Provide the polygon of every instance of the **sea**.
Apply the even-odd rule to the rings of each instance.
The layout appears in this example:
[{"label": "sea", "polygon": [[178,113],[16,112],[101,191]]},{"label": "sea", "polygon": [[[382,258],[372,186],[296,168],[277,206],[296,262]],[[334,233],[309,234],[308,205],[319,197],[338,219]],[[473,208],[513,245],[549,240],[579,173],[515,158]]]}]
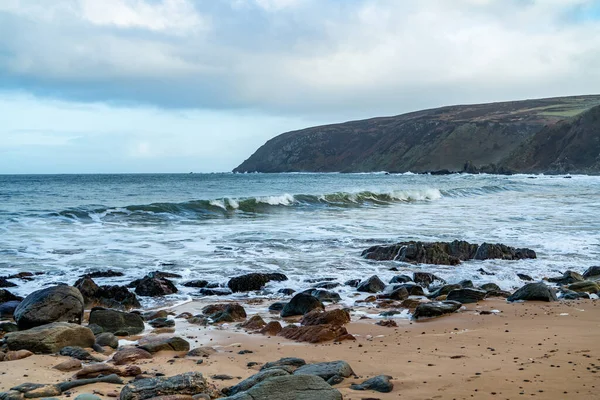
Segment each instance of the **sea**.
[{"label": "sea", "polygon": [[[231,277],[252,272],[283,272],[290,280],[269,283],[262,292],[229,295],[229,299],[255,297],[280,298],[279,288],[308,289],[317,278],[341,283],[337,290],[344,304],[352,305],[358,298],[353,288],[343,285],[344,281],[377,275],[386,282],[395,275],[427,270],[453,284],[467,278],[478,284],[493,282],[508,291],[524,285],[516,274],[526,274],[537,280],[571,270],[582,273],[587,267],[600,264],[600,176],[574,176],[515,175],[509,176],[457,174],[443,176],[375,173],[359,174],[270,174],[195,174],[0,175],[0,277],[24,271],[43,273],[30,280],[13,280],[18,286],[9,290],[20,295],[57,283],[73,284],[82,274],[110,269],[124,273],[124,277],[96,278],[97,284],[126,284],[153,271],[165,271],[182,275],[174,280],[181,291],[161,299],[141,298],[145,307],[184,302],[201,297],[197,289],[180,286],[184,281],[202,279],[224,286]],[[415,265],[398,262],[378,262],[362,259],[361,252],[370,246],[411,240],[428,241],[451,241],[457,239],[477,243],[499,243],[536,250],[538,259],[514,261],[491,260],[465,262],[457,266]]]}]

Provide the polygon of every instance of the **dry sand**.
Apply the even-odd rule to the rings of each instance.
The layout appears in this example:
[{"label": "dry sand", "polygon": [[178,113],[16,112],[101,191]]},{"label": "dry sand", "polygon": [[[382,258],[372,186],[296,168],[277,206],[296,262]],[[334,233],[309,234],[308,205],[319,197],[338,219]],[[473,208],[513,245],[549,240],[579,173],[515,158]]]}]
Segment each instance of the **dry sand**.
[{"label": "dry sand", "polygon": [[[178,325],[186,325],[181,332],[191,343],[192,347],[213,346],[220,350],[199,365],[191,358],[175,358],[173,353],[158,354],[153,360],[139,363],[143,371],[164,373],[169,376],[188,371],[201,371],[209,378],[216,374],[226,374],[237,378],[229,381],[213,381],[219,387],[230,386],[255,373],[259,367],[249,368],[245,365],[252,361],[262,363],[290,356],[302,357],[308,362],[344,360],[350,363],[359,379],[349,378],[337,387],[347,399],[515,399],[522,398],[549,399],[600,399],[600,308],[597,301],[589,300],[549,303],[532,302],[509,304],[501,300],[485,300],[455,314],[422,322],[397,319],[398,328],[376,326],[373,320],[361,320],[347,325],[348,331],[357,336],[357,341],[314,345],[297,343],[282,338],[243,333],[231,327],[219,330],[202,328],[178,321]],[[26,359],[0,363],[0,391],[24,382],[52,383],[68,379],[73,374],[56,371],[50,368],[68,358],[36,355]],[[361,392],[349,390],[350,384],[380,374],[392,375],[395,387],[391,393]],[[98,392],[105,394],[121,388],[105,384],[76,388],[71,394]],[[176,310],[195,310],[203,304],[190,303]],[[500,313],[485,315],[478,311],[496,309]],[[249,350],[254,353],[239,355],[239,350]]]}]

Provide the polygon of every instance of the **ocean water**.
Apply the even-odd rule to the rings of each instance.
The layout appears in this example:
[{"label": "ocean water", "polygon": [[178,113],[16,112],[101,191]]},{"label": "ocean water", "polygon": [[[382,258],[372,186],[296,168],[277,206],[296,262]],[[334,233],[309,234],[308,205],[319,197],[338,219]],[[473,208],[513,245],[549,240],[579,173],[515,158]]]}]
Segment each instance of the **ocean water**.
[{"label": "ocean water", "polygon": [[[591,265],[600,265],[600,177],[457,175],[448,176],[365,174],[136,174],[132,175],[0,175],[0,276],[25,271],[45,273],[30,281],[13,280],[20,286],[9,290],[22,295],[58,281],[73,284],[80,274],[109,268],[124,272],[124,277],[96,279],[99,284],[125,284],[152,271],[161,270],[183,275],[174,282],[181,283],[191,279],[203,279],[225,285],[230,277],[250,272],[283,272],[290,281],[269,284],[262,293],[249,294],[277,297],[276,291],[281,288],[307,289],[312,285],[306,279],[333,278],[339,282],[378,275],[386,282],[395,274],[429,270],[451,283],[470,278],[476,284],[494,281],[507,291],[523,285],[515,274],[526,273],[536,279],[556,275],[568,269],[582,272]],[[370,246],[408,240],[450,241],[456,239],[477,243],[491,242],[535,249],[538,255],[536,260],[508,261],[495,260],[466,262],[458,266],[414,265],[395,262],[375,262],[361,259],[361,251]],[[178,302],[195,298],[196,289],[179,286],[182,291],[165,299],[142,298],[144,305],[153,306],[157,301]],[[336,287],[344,302],[351,305],[358,298],[350,287]],[[477,272],[481,268],[496,275],[486,276]],[[230,299],[249,295],[235,294]]]}]

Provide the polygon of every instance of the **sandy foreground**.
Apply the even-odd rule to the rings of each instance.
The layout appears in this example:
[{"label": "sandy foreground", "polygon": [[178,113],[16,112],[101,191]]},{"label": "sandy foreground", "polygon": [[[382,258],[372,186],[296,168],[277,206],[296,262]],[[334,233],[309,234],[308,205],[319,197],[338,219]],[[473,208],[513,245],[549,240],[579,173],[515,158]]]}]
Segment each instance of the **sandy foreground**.
[{"label": "sandy foreground", "polygon": [[[360,320],[347,325],[348,332],[358,337],[356,341],[313,345],[293,342],[286,339],[246,333],[235,328],[233,324],[219,329],[199,327],[177,319],[178,333],[189,341],[192,347],[213,346],[219,351],[197,366],[197,358],[176,357],[175,353],[158,353],[153,360],[138,362],[142,370],[151,374],[158,372],[170,376],[189,371],[200,371],[219,388],[233,385],[257,372],[260,366],[248,368],[247,362],[265,362],[291,356],[304,358],[308,362],[346,360],[359,378],[348,378],[337,387],[346,399],[512,399],[533,397],[537,399],[600,399],[600,310],[597,301],[589,300],[549,303],[532,302],[509,304],[502,300],[486,300],[451,315],[421,322],[397,319],[398,328],[375,326],[375,320]],[[0,363],[0,392],[25,382],[52,383],[66,380],[74,374],[51,369],[68,357],[35,355],[26,359]],[[394,390],[390,393],[350,390],[349,385],[380,374],[393,376]],[[96,392],[102,396],[118,390],[123,386],[105,384],[82,386],[71,391],[72,395]],[[173,310],[198,312],[206,302],[192,302]],[[227,374],[236,378],[228,381],[211,380],[214,374]],[[492,314],[479,314],[483,311],[499,310]],[[237,354],[242,350],[251,350],[249,354]]]}]

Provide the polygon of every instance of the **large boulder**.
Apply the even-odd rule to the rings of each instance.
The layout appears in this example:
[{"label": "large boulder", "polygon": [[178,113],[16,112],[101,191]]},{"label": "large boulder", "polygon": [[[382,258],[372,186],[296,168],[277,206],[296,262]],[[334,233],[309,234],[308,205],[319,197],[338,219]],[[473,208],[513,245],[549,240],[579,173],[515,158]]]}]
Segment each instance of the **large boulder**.
[{"label": "large boulder", "polygon": [[129,291],[128,287],[114,285],[112,286],[99,286],[94,282],[92,278],[88,276],[85,276],[77,281],[74,286],[80,291],[84,299],[85,305],[87,307],[99,306],[124,310],[134,308],[140,307],[140,304],[135,294]]},{"label": "large boulder", "polygon": [[117,333],[126,333],[129,335],[134,335],[143,332],[145,328],[143,319],[140,315],[133,313],[128,313],[116,310],[98,308],[94,308],[90,313],[89,324],[94,324],[100,326],[104,332]]},{"label": "large boulder", "polygon": [[588,279],[600,279],[600,266],[592,266],[587,269],[583,274],[583,278]]},{"label": "large boulder", "polygon": [[336,303],[341,301],[341,297],[338,293],[331,291],[320,289],[311,288],[302,292],[302,293],[310,295],[318,299],[322,302],[329,302]]},{"label": "large boulder", "polygon": [[14,318],[20,329],[27,329],[56,322],[64,322],[81,324],[84,310],[84,299],[78,289],[64,285],[60,285],[47,288],[33,292],[22,301],[16,309],[14,313]]},{"label": "large boulder", "polygon": [[354,375],[354,373],[351,367],[346,361],[338,360],[339,361],[324,362],[304,365],[300,367],[293,372],[294,375],[310,375],[317,376],[325,380],[327,380],[334,376],[344,377],[345,378]]},{"label": "large boulder", "polygon": [[95,338],[91,330],[80,325],[63,322],[49,324],[40,326],[27,330],[10,333],[6,335],[6,342],[9,350],[28,350],[35,353],[49,354],[58,352],[63,348],[67,346],[77,346],[87,348],[92,347],[95,342]]},{"label": "large boulder", "polygon": [[442,301],[438,302],[421,303],[417,306],[413,315],[413,319],[436,317],[455,312],[462,306],[461,303],[454,301]]},{"label": "large boulder", "polygon": [[362,292],[375,293],[380,292],[384,290],[386,285],[381,280],[377,275],[374,275],[369,278],[361,282],[360,283],[357,288],[357,291]]},{"label": "large boulder", "polygon": [[413,275],[413,281],[417,284],[421,286],[426,288],[430,286],[432,283],[437,282],[444,284],[447,282],[432,273],[424,272],[414,272]]},{"label": "large boulder", "polygon": [[252,387],[246,391],[238,393],[228,398],[232,400],[331,400],[341,400],[342,396],[340,392],[332,387],[321,378],[315,376],[305,375],[290,375],[286,376],[277,376],[269,378]]},{"label": "large boulder", "polygon": [[177,336],[173,336],[166,334],[161,334],[159,335],[151,335],[141,338],[138,342],[138,347],[150,353],[155,353],[161,351],[168,351],[187,352],[190,350],[190,346],[189,342],[182,338]]},{"label": "large boulder", "polygon": [[568,285],[573,283],[582,281],[584,280],[583,276],[576,272],[568,270],[560,277],[553,277],[548,279],[548,282],[555,283],[559,285]]},{"label": "large boulder", "polygon": [[463,304],[471,303],[475,303],[482,300],[486,297],[487,293],[485,290],[476,289],[470,288],[465,288],[461,289],[456,289],[449,292],[447,296],[446,300],[451,301],[456,301]]},{"label": "large boulder", "polygon": [[452,291],[457,289],[461,289],[462,287],[461,285],[457,284],[448,284],[440,287],[434,291],[430,293],[427,297],[433,299],[437,298],[437,297],[446,295]]},{"label": "large boulder", "polygon": [[161,275],[154,274],[154,275],[151,274],[135,282],[135,293],[141,296],[155,297],[159,296],[163,296],[173,294],[178,292],[178,290],[174,284],[169,280]]},{"label": "large boulder", "polygon": [[189,372],[171,377],[159,377],[134,380],[123,387],[120,394],[120,400],[143,400],[160,396],[183,395],[193,396],[194,395],[213,392],[208,385],[206,380],[200,372]]},{"label": "large boulder", "polygon": [[506,260],[535,259],[537,254],[533,250],[525,248],[515,248],[500,244],[482,243],[473,258],[476,260],[501,259]]},{"label": "large boulder", "polygon": [[287,367],[297,368],[306,365],[305,360],[300,358],[294,357],[285,357],[275,361],[265,363],[260,369],[263,370],[274,368],[289,368]]},{"label": "large boulder", "polygon": [[336,310],[326,311],[323,312],[318,310],[312,311],[309,313],[305,314],[301,321],[301,325],[309,326],[312,325],[324,325],[322,324],[340,325],[340,326],[350,322],[350,315],[347,310],[339,309],[334,309]]},{"label": "large boulder", "polygon": [[600,291],[600,286],[599,284],[593,281],[588,281],[583,281],[574,283],[568,286],[568,289],[576,292],[597,293]]},{"label": "large boulder", "polygon": [[520,300],[527,301],[557,301],[557,297],[554,291],[549,287],[543,283],[539,282],[537,283],[533,283],[527,284],[519,289],[506,299],[511,302]]},{"label": "large boulder", "polygon": [[242,321],[246,319],[247,315],[244,308],[238,303],[224,303],[222,304],[215,304],[207,306],[202,309],[203,314],[208,316],[212,319],[214,323]]},{"label": "large boulder", "polygon": [[261,290],[269,281],[285,281],[289,279],[282,273],[251,273],[229,279],[228,286],[233,292],[244,292]]},{"label": "large boulder", "polygon": [[317,343],[335,340],[343,337],[347,337],[348,333],[345,327],[340,325],[323,324],[319,325],[311,325],[303,326],[289,325],[283,328],[277,335],[289,339],[302,342]]},{"label": "large boulder", "polygon": [[232,396],[240,392],[246,391],[263,381],[270,378],[280,376],[286,376],[291,375],[287,371],[277,368],[272,368],[263,370],[232,387],[223,389],[222,392],[228,396]]},{"label": "large boulder", "polygon": [[294,296],[283,308],[280,313],[281,317],[287,317],[299,315],[304,315],[311,311],[318,309],[324,309],[324,307],[320,300],[319,300],[313,296],[303,293],[299,293]]}]

